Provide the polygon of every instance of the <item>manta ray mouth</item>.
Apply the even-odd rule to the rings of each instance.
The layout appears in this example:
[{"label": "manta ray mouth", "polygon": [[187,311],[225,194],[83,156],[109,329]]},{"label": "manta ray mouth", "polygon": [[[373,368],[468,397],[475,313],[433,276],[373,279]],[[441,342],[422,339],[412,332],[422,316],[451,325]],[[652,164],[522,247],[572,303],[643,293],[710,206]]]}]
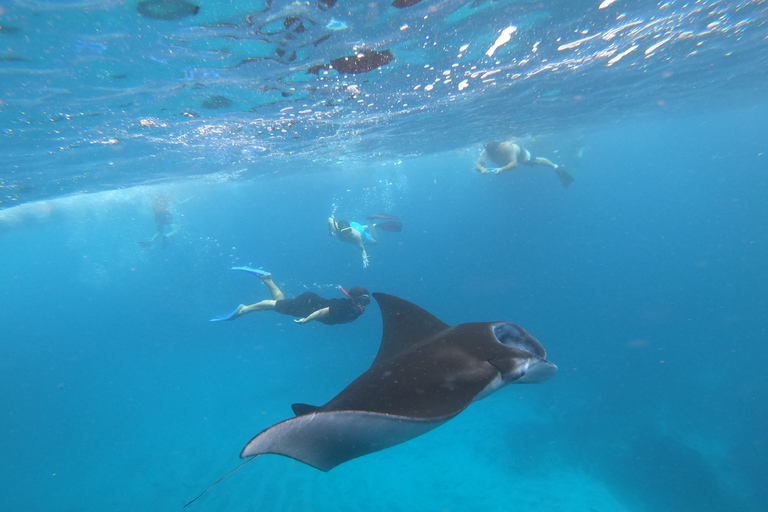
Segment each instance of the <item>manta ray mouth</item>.
[{"label": "manta ray mouth", "polygon": [[527,369],[524,375],[516,381],[517,383],[528,384],[533,384],[546,382],[554,376],[558,369],[556,365],[542,358],[533,358],[528,363]]},{"label": "manta ray mouth", "polygon": [[534,338],[519,326],[513,323],[500,322],[492,326],[493,332],[497,340],[501,343],[509,347],[524,351],[543,359],[546,358],[546,352],[543,346]]}]

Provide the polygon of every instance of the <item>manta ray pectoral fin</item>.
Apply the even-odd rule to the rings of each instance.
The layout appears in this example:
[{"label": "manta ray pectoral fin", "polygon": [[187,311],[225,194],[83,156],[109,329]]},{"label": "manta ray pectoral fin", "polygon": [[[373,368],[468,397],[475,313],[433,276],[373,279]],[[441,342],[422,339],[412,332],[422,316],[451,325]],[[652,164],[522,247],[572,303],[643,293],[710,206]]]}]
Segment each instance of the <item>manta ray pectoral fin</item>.
[{"label": "manta ray pectoral fin", "polygon": [[328,411],[311,413],[292,418],[274,425],[258,434],[243,448],[240,457],[244,458],[268,453],[286,456],[307,464],[323,471],[327,471],[349,460],[396,445],[421,435],[437,427],[453,416],[427,420],[363,411]]},{"label": "manta ray pectoral fin", "polygon": [[300,403],[296,403],[291,405],[291,407],[295,415],[299,416],[308,414],[319,411],[320,407],[307,404]]},{"label": "manta ray pectoral fin", "polygon": [[380,307],[383,325],[382,338],[379,351],[375,359],[374,364],[391,358],[420,342],[450,328],[450,326],[437,318],[427,311],[401,298],[381,293],[373,293],[372,295],[377,301]]}]

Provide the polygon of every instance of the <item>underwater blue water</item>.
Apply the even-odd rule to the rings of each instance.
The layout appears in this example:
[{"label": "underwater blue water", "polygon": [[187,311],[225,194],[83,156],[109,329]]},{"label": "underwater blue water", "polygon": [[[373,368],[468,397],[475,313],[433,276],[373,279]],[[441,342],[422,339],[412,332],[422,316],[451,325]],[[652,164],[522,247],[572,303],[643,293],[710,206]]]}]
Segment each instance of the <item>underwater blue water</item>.
[{"label": "underwater blue water", "polygon": [[[260,510],[478,510],[531,499],[512,482],[542,480],[540,509],[607,509],[582,482],[571,485],[561,472],[575,472],[601,483],[616,500],[613,510],[759,510],[765,498],[765,338],[767,232],[765,155],[766,105],[755,108],[615,124],[584,135],[585,149],[571,188],[561,189],[552,175],[534,168],[495,177],[473,174],[474,150],[378,167],[365,174],[332,174],[205,186],[185,182],[169,192],[192,199],[174,209],[183,231],[165,249],[137,247],[154,229],[148,193],[123,198],[83,196],[38,221],[29,220],[3,233],[2,453],[4,510],[170,510],[178,508],[235,465],[240,447],[259,430],[290,416],[290,402],[324,403],[368,366],[378,347],[380,323],[376,306],[351,325],[297,325],[274,313],[256,313],[231,323],[210,324],[207,319],[268,295],[254,277],[227,271],[232,264],[265,266],[290,296],[308,289],[338,297],[330,285],[361,285],[412,300],[447,322],[506,320],[519,323],[542,342],[560,373],[543,385],[504,388],[432,433],[387,451],[352,461],[326,474],[285,458],[264,456],[218,485],[192,506],[203,509]],[[338,214],[357,218],[374,211],[398,214],[405,224],[402,233],[382,233],[382,244],[370,249],[371,267],[363,270],[356,249],[327,236],[324,223],[334,203]],[[401,184],[382,191],[382,180]]]},{"label": "underwater blue water", "polygon": [[[308,291],[341,298],[336,286],[360,286],[408,299],[448,323],[503,320],[520,324],[542,343],[559,373],[545,384],[505,387],[425,436],[322,472],[287,458],[265,454],[219,483],[187,510],[278,511],[302,510],[477,511],[519,509],[585,511],[761,511],[768,500],[766,461],[768,262],[768,106],[764,94],[765,63],[763,2],[617,3],[597,14],[593,3],[422,2],[405,15],[382,4],[378,17],[352,3],[321,11],[314,3],[283,3],[255,17],[267,24],[299,10],[316,37],[331,19],[350,22],[323,55],[301,54],[302,41],[258,35],[271,44],[298,50],[301,69],[344,54],[346,44],[366,36],[396,52],[393,67],[335,80],[370,87],[372,110],[352,112],[347,100],[331,101],[315,134],[299,122],[289,126],[280,111],[299,99],[277,100],[253,111],[237,62],[247,44],[239,42],[207,87],[233,97],[232,109],[202,111],[202,90],[177,85],[192,70],[197,80],[215,66],[174,31],[194,30],[220,42],[235,29],[212,21],[233,20],[237,34],[248,33],[242,4],[202,6],[199,15],[177,21],[163,38],[136,39],[146,29],[128,2],[16,2],[2,8],[18,30],[4,29],[3,75],[0,252],[0,511],[176,511],[239,463],[238,453],[254,434],[292,415],[290,403],[324,404],[370,365],[381,338],[381,319],[375,302],[353,324],[298,324],[274,312],[255,313],[225,324],[207,321],[269,295],[256,277],[227,270],[240,264],[266,268],[288,296]],[[549,70],[540,60],[521,84],[486,85],[469,97],[440,95],[419,98],[418,109],[390,108],[385,100],[421,58],[441,63],[439,50],[418,48],[384,30],[421,19],[432,6],[454,9],[427,27],[442,37],[482,42],[475,64],[514,14],[521,38],[552,58],[564,42],[642,19],[620,34],[617,52],[643,45],[607,70],[603,56]],[[565,165],[576,181],[564,190],[548,168],[529,167],[495,176],[472,171],[483,139],[519,135],[535,153]],[[398,215],[404,231],[383,234],[364,270],[358,250],[327,235],[326,217],[362,219],[371,212]],[[166,246],[139,247],[155,230],[151,201],[158,195],[177,200],[169,206],[181,229]],[[179,66],[154,69],[120,57],[135,48],[145,49],[130,55],[179,58]],[[54,40],[34,20],[68,28],[60,57],[46,50]],[[106,92],[98,77],[103,72],[124,73],[131,86]],[[679,43],[656,63],[643,51],[667,36]],[[511,48],[498,67],[507,76],[520,66],[521,55]],[[295,85],[280,69],[268,68],[263,79]],[[589,104],[571,101],[576,90],[595,88]],[[12,58],[22,41],[35,46],[22,62]],[[681,72],[673,87],[656,80],[670,69]],[[560,32],[572,37],[555,43],[540,36]],[[259,136],[266,125],[287,130]],[[193,106],[198,118],[179,115]],[[71,54],[86,55],[70,66]]]}]

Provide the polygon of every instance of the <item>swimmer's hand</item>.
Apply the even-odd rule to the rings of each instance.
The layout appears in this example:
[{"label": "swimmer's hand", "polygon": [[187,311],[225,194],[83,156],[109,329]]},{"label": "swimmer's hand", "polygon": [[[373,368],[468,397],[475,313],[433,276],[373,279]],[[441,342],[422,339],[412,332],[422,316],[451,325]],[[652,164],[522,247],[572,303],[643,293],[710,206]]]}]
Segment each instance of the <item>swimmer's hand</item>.
[{"label": "swimmer's hand", "polygon": [[307,319],[305,318],[302,318],[298,319],[294,319],[294,322],[298,324],[303,324],[307,322]]}]

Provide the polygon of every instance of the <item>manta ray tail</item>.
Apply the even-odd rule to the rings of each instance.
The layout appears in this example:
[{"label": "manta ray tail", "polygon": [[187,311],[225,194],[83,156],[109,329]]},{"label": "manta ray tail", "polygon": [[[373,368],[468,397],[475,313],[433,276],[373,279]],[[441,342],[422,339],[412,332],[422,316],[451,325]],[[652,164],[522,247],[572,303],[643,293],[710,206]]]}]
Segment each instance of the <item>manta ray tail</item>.
[{"label": "manta ray tail", "polygon": [[257,456],[253,456],[240,464],[220,478],[203,491],[192,500],[184,505],[183,508],[185,508],[196,501],[211,489],[218,484],[248,463],[257,458]]}]

